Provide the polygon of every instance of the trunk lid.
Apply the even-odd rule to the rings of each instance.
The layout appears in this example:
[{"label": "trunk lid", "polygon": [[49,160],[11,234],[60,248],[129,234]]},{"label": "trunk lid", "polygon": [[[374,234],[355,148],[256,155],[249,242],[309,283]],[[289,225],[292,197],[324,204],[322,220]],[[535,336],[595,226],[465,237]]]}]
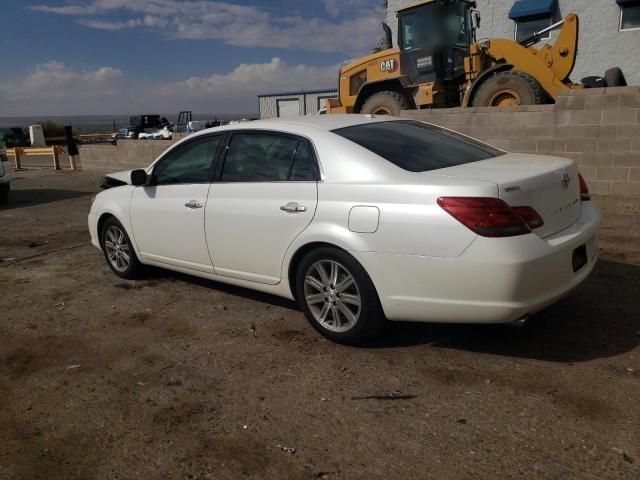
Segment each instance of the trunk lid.
[{"label": "trunk lid", "polygon": [[510,153],[502,156],[429,172],[426,175],[443,176],[486,181],[496,184],[499,189],[499,197],[512,207],[527,206],[534,208],[543,219],[544,225],[533,232],[543,238],[560,232],[575,222],[580,214],[581,208],[579,179],[577,166],[572,160],[548,156]]}]

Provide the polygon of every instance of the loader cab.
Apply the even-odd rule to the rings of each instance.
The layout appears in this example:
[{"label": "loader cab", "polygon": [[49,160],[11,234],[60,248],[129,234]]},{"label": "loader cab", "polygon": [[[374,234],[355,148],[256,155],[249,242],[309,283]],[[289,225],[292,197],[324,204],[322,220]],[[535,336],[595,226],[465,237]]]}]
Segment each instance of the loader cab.
[{"label": "loader cab", "polygon": [[472,37],[471,10],[474,2],[462,0],[435,0],[428,3],[398,11],[398,42],[402,72],[408,75],[413,85],[435,82],[451,83],[463,83],[465,74],[464,59],[468,55]]}]

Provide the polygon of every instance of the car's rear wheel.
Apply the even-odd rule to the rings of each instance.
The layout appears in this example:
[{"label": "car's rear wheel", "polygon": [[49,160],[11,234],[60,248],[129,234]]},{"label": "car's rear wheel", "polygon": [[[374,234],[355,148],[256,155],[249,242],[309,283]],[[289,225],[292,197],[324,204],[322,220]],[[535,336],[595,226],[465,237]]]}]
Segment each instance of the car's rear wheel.
[{"label": "car's rear wheel", "polygon": [[347,344],[360,344],[374,336],[384,324],[385,320],[376,290],[368,274],[355,258],[345,251],[336,248],[324,247],[310,252],[302,260],[297,270],[296,281],[297,299],[311,325],[324,336],[336,342]]},{"label": "car's rear wheel", "polygon": [[142,271],[143,267],[139,261],[134,250],[130,239],[126,231],[119,221],[112,217],[105,221],[101,233],[101,239],[102,249],[108,264],[114,273],[119,276],[126,279],[133,279],[138,278]]}]

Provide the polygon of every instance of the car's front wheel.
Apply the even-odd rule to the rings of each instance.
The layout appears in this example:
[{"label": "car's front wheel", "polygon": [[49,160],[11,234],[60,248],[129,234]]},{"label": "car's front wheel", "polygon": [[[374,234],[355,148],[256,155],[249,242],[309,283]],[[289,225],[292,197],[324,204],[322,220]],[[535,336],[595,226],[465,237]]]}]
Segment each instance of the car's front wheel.
[{"label": "car's front wheel", "polygon": [[311,325],[324,336],[336,342],[347,344],[360,344],[374,336],[384,325],[385,320],[377,293],[369,276],[357,260],[347,252],[336,248],[324,247],[312,251],[303,258],[297,270],[296,281],[297,299]]},{"label": "car's front wheel", "polygon": [[101,231],[101,239],[102,249],[108,264],[114,273],[119,276],[126,279],[133,279],[138,278],[142,271],[142,266],[138,259],[134,250],[130,239],[126,231],[119,221],[112,217],[106,220]]}]

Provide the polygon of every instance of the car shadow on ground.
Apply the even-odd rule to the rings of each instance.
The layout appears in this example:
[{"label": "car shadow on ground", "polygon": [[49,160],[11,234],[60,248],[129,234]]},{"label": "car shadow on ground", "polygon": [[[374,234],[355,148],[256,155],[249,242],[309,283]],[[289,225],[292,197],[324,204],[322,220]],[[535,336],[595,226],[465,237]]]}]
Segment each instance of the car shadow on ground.
[{"label": "car shadow on ground", "polygon": [[284,308],[291,310],[299,310],[298,306],[296,302],[285,298],[249,289],[202,278],[154,267],[147,268],[146,279],[152,281],[157,280],[178,281],[213,289],[231,295],[233,295],[263,303]]},{"label": "car shadow on ground", "polygon": [[[523,327],[507,325],[462,325],[398,322],[389,322],[381,334],[361,348],[385,349],[428,345],[498,355],[565,363],[582,362],[599,358],[615,356],[640,346],[640,266],[600,260],[589,279],[566,298],[531,317],[528,323]],[[150,278],[163,278],[170,281],[183,281],[261,302],[293,310],[299,310],[295,302],[259,292],[153,268],[149,273]],[[303,315],[301,311],[299,320],[303,321]]]},{"label": "car shadow on ground", "polygon": [[428,344],[439,347],[460,349],[491,354],[566,363],[589,361],[598,358],[615,356],[640,346],[640,266],[600,260],[594,271],[587,281],[563,300],[532,316],[524,328],[507,325],[445,325],[398,322],[390,323],[380,337],[370,347],[389,348]]},{"label": "car shadow on ground", "polygon": [[12,190],[9,194],[9,200],[8,204],[0,205],[0,210],[16,209],[18,208],[50,203],[75,198],[94,195],[95,193],[83,191],[76,191],[64,189],[58,189],[39,188],[35,189],[26,189]]}]

